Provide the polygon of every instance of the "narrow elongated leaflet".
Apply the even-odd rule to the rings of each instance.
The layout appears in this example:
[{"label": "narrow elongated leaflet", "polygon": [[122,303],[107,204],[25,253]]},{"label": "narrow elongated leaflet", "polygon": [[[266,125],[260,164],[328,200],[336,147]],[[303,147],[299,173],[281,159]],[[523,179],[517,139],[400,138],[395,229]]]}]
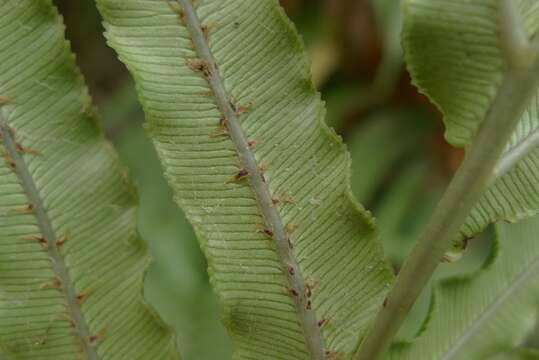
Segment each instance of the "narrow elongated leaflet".
[{"label": "narrow elongated leaflet", "polygon": [[288,235],[280,215],[275,205],[264,175],[257,161],[244,131],[241,126],[237,107],[230,96],[226,91],[200,22],[193,6],[190,0],[177,0],[184,12],[185,20],[192,38],[195,50],[206,69],[208,81],[216,100],[217,106],[224,116],[225,125],[227,130],[239,156],[240,162],[249,177],[249,181],[253,189],[269,235],[275,242],[278,255],[286,274],[300,323],[303,329],[308,351],[313,359],[324,359],[325,351],[316,316],[313,309],[307,292],[306,281],[293,253],[293,249],[288,240]]},{"label": "narrow elongated leaflet", "polygon": [[18,146],[13,137],[13,133],[0,113],[0,137],[2,138],[5,151],[5,156],[9,160],[7,165],[12,168],[17,174],[24,192],[28,199],[28,211],[33,212],[36,218],[40,233],[36,238],[47,251],[50,258],[54,274],[56,278],[53,281],[57,282],[50,285],[62,289],[65,300],[71,320],[75,329],[74,333],[78,338],[78,342],[85,357],[90,360],[98,360],[95,348],[90,344],[91,334],[81,309],[73,283],[70,277],[64,260],[60,253],[58,244],[61,240],[55,232],[33,178],[23,158],[20,153],[20,145]]},{"label": "narrow elongated leaflet", "polygon": [[208,259],[211,280],[223,305],[225,322],[234,340],[237,359],[320,359],[351,354],[371,317],[374,304],[382,299],[392,279],[391,271],[383,258],[371,217],[351,197],[349,186],[349,158],[340,139],[323,124],[324,107],[313,87],[302,47],[290,23],[275,0],[249,1],[230,0],[204,1],[99,0],[98,4],[105,21],[109,41],[134,75],[147,118],[147,127],[161,158],[167,178],[175,193],[175,198],[192,222]]},{"label": "narrow elongated leaflet", "polygon": [[15,359],[69,360],[76,359],[178,359],[173,336],[146,307],[142,295],[143,273],[149,262],[144,244],[138,238],[135,219],[135,196],[116,155],[99,130],[87,90],[64,38],[63,25],[50,0],[28,0],[14,1],[0,0],[0,288],[0,351],[2,358]]}]

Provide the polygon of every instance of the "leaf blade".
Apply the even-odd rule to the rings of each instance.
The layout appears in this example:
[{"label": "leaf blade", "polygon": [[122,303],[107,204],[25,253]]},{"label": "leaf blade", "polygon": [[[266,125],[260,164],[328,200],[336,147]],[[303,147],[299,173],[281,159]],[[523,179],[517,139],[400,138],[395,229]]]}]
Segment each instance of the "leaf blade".
[{"label": "leaf blade", "polygon": [[[149,262],[144,245],[138,237],[135,222],[135,195],[125,189],[130,186],[114,152],[99,130],[87,91],[64,37],[64,26],[50,0],[26,1],[0,1],[0,93],[8,101],[0,107],[3,140],[0,144],[0,151],[5,157],[0,166],[0,321],[0,346],[9,358],[30,359],[116,358],[121,355],[136,358],[142,354],[161,359],[177,358],[174,342],[167,329],[157,322],[141,298],[142,274]],[[17,168],[9,167],[12,160]],[[132,329],[139,332],[129,336]]]},{"label": "leaf blade", "polygon": [[[539,295],[538,279],[539,275],[539,249],[535,240],[538,223],[538,217],[522,221],[519,225],[498,224],[491,256],[479,273],[465,277],[449,279],[438,285],[434,291],[436,300],[430,318],[428,329],[412,343],[394,348],[391,357],[397,359],[425,359],[429,358],[450,359],[485,358],[493,357],[500,352],[520,346],[534,326],[537,312],[536,306]],[[515,241],[519,241],[519,246],[514,246]]]},{"label": "leaf blade", "polygon": [[[347,354],[351,352],[370,317],[368,313],[380,300],[392,277],[377,245],[371,217],[352,200],[348,183],[348,157],[339,138],[323,124],[323,107],[313,88],[301,44],[276,1],[260,1],[204,1],[196,10],[203,26],[219,25],[208,37],[210,48],[217,62],[227,92],[237,108],[251,106],[250,111],[240,115],[241,126],[248,139],[258,142],[253,149],[258,164],[268,163],[267,184],[274,197],[293,197],[295,204],[280,204],[278,210],[283,223],[297,226],[292,235],[293,249],[305,280],[316,280],[311,303],[319,321],[329,318],[330,324],[321,329],[327,349]],[[287,287],[286,270],[271,243],[255,226],[265,222],[252,189],[246,184],[226,184],[243,165],[238,163],[235,143],[226,137],[211,137],[218,129],[221,113],[211,96],[204,98],[209,89],[206,80],[189,68],[188,61],[199,57],[190,44],[190,36],[178,17],[165,2],[104,0],[98,2],[106,23],[108,39],[135,76],[151,132],[176,198],[193,224],[209,261],[212,282],[224,305],[229,329],[236,343],[236,358],[305,359],[307,352],[292,299],[282,291]],[[154,35],[144,36],[130,25],[148,25]],[[371,265],[373,270],[361,272],[351,269]],[[163,83],[155,83],[155,74],[166,74],[168,79],[158,77]],[[316,219],[326,219],[328,229],[316,223]],[[343,279],[336,287],[329,279]],[[151,44],[159,44],[152,47],[152,57],[147,57]],[[365,292],[360,284],[367,284],[370,290]],[[151,12],[153,19],[141,20]],[[340,256],[346,260],[335,263]]]},{"label": "leaf blade", "polygon": [[[499,35],[500,31],[498,0],[484,0],[472,3],[460,0],[455,2],[410,0],[405,3],[405,17],[403,35],[406,61],[414,83],[443,113],[447,139],[453,146],[468,148],[485,116],[501,84],[506,67]],[[535,215],[539,210],[539,196],[534,185],[539,181],[538,149],[533,139],[539,127],[537,94],[524,113],[499,165],[496,179],[471,213],[467,222],[461,231],[461,238],[470,238],[481,232],[488,224],[500,221],[514,222]],[[536,33],[539,9],[533,2],[524,0],[517,5],[522,15],[523,25],[529,34]],[[528,153],[523,156],[522,149]]]}]

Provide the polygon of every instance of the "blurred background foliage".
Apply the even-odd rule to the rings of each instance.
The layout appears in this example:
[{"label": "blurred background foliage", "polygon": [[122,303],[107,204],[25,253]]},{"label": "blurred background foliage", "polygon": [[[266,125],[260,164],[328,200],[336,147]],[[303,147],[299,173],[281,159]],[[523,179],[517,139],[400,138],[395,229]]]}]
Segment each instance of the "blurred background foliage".
[{"label": "blurred background foliage", "polygon": [[[352,189],[356,196],[376,217],[387,256],[397,270],[462,158],[462,152],[450,147],[444,140],[440,113],[411,85],[404,65],[400,41],[401,14],[399,0],[281,0],[282,4],[304,40],[312,62],[313,78],[327,105],[327,122],[345,139],[352,156]],[[157,156],[143,129],[143,115],[130,77],[102,36],[103,29],[93,1],[79,0],[54,0],[65,19],[68,37],[102,118],[102,125],[137,184],[140,196],[139,226],[142,236],[148,243],[155,261],[149,270],[145,285],[145,297],[178,333],[179,346],[185,359],[210,360],[231,358],[231,344],[220,321],[219,306],[209,285],[205,262],[193,233],[183,214],[172,201],[171,192],[163,177]],[[476,271],[487,256],[489,247],[488,237],[472,241],[463,260],[455,264],[441,266],[435,278]],[[412,338],[420,329],[428,311],[430,296],[427,289],[398,336],[403,340]]]}]

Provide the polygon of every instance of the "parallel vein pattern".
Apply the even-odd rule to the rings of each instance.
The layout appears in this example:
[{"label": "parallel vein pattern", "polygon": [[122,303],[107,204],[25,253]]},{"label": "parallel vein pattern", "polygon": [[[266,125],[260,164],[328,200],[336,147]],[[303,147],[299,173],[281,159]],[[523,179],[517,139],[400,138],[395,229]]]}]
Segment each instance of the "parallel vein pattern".
[{"label": "parallel vein pattern", "polygon": [[[519,358],[511,350],[521,346],[535,323],[539,293],[539,250],[536,239],[538,220],[536,216],[517,225],[498,225],[497,240],[491,255],[481,271],[468,277],[445,281],[435,289],[435,299],[427,329],[413,343],[396,347],[391,354],[393,359],[472,359]],[[407,59],[414,81],[444,113],[448,140],[458,146],[469,147],[479,126],[498,91],[507,66],[502,55],[500,17],[499,0],[486,0],[474,1],[406,0],[404,40]],[[535,214],[539,209],[538,181],[539,177],[539,153],[537,137],[539,126],[538,101],[536,95],[524,112],[495,172],[497,177],[471,214],[462,232],[463,237],[473,236],[491,223],[500,220],[515,221]],[[539,8],[536,1],[520,0],[513,3],[518,6],[528,33],[534,34],[539,24]],[[518,96],[504,91],[510,101]]]},{"label": "parallel vein pattern", "polygon": [[29,0],[15,1],[0,0],[0,102],[5,103],[0,109],[0,156],[0,240],[0,351],[7,359],[61,359],[177,359],[173,338],[148,310],[141,295],[142,274],[148,263],[147,253],[136,232],[134,198],[115,154],[98,129],[86,89],[63,36],[63,25],[50,0]]},{"label": "parallel vein pattern", "polygon": [[[466,0],[445,1],[441,0],[406,0],[403,39],[407,63],[414,82],[442,111],[447,129],[447,140],[456,146],[468,148],[499,88],[506,66],[500,42],[500,23],[498,6],[499,0],[483,0],[471,2]],[[491,223],[503,220],[512,222],[539,213],[539,151],[538,145],[539,119],[539,92],[527,108],[507,150],[496,171],[497,179],[485,194],[470,216],[462,231],[462,237],[472,237]],[[533,0],[518,0],[518,6],[528,33],[533,35],[539,27],[539,6]]]},{"label": "parallel vein pattern", "polygon": [[[197,233],[208,259],[211,280],[223,305],[226,324],[236,345],[235,359],[284,360],[320,358],[308,353],[313,346],[305,343],[306,329],[316,318],[321,328],[323,342],[328,355],[346,358],[357,345],[392,279],[391,272],[382,256],[371,217],[352,200],[349,187],[349,157],[340,139],[324,125],[322,104],[312,85],[303,49],[292,26],[275,0],[199,0],[195,10],[186,2],[168,2],[164,0],[97,0],[106,23],[108,40],[134,75],[147,117],[147,127],[159,153],[177,201],[186,212]],[[231,181],[245,167],[249,180]],[[264,182],[257,175],[257,166],[265,167]],[[217,136],[224,120],[229,134]],[[213,58],[221,78],[213,78],[217,73],[211,64]],[[305,314],[298,313],[298,304],[304,305]],[[205,43],[197,24],[201,23]],[[290,291],[291,281],[298,287]]]},{"label": "parallel vein pattern", "polygon": [[412,359],[416,360],[492,359],[497,354],[522,345],[527,336],[534,327],[537,313],[537,302],[539,298],[539,244],[536,236],[539,223],[539,218],[535,217],[515,225],[499,225],[495,247],[489,260],[477,275],[466,278],[454,279],[443,282],[435,291],[435,307],[431,315],[428,329],[414,343],[394,348],[391,358],[397,360]]},{"label": "parallel vein pattern", "polygon": [[196,12],[190,0],[178,0],[182,7],[177,9],[179,17],[184,17],[193,41],[194,47],[202,62],[199,66],[202,66],[216,100],[217,105],[223,116],[223,131],[227,132],[235,146],[244,170],[248,175],[249,181],[253,189],[261,213],[264,219],[267,235],[275,241],[275,247],[281,264],[288,279],[290,290],[303,331],[308,351],[313,359],[323,359],[325,354],[317,319],[312,307],[310,294],[293,252],[293,246],[288,240],[288,236],[263,174],[243,130],[235,107],[225,89],[216,64]]},{"label": "parallel vein pattern", "polygon": [[36,218],[42,237],[36,237],[35,241],[41,241],[42,245],[47,248],[48,254],[51,260],[51,264],[58,283],[52,285],[63,289],[66,302],[80,346],[84,355],[90,360],[97,360],[97,355],[95,349],[90,343],[91,334],[83,314],[67,269],[58,247],[62,240],[55,233],[37,188],[23,158],[19,153],[18,146],[13,137],[12,130],[8,127],[0,114],[0,137],[2,138],[4,147],[9,164],[17,174],[22,187],[29,201],[28,212],[33,212]]}]

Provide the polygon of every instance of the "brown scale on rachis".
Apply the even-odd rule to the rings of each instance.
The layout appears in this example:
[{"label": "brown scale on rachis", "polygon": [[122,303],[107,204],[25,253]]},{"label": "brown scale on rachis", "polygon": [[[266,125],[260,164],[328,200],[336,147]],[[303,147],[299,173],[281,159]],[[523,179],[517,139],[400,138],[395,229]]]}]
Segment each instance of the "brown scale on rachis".
[{"label": "brown scale on rachis", "polygon": [[288,268],[288,272],[290,276],[294,276],[295,274],[295,268],[291,265],[289,265]]},{"label": "brown scale on rachis", "polygon": [[89,295],[89,293],[80,293],[82,294],[78,294],[76,297],[77,304],[81,305],[82,304],[88,299]]},{"label": "brown scale on rachis", "polygon": [[318,321],[318,327],[321,328],[328,324],[329,324],[329,320],[327,319],[322,319]]},{"label": "brown scale on rachis", "polygon": [[251,111],[253,107],[253,102],[249,102],[248,104],[244,105],[239,105],[237,104],[235,99],[233,97],[229,99],[229,102],[230,106],[236,114],[238,116],[247,113]]},{"label": "brown scale on rachis", "polygon": [[27,147],[24,146],[19,143],[16,143],[16,148],[19,153],[35,155],[41,155],[41,153],[37,150]]},{"label": "brown scale on rachis", "polygon": [[186,17],[185,12],[178,2],[176,1],[168,1],[168,3],[171,9],[175,12],[177,17],[180,22],[184,25],[186,24]]},{"label": "brown scale on rachis", "polygon": [[109,330],[107,326],[106,326],[102,328],[97,334],[88,336],[86,340],[87,340],[88,345],[92,346],[96,346],[98,342],[103,340],[106,336]]},{"label": "brown scale on rachis", "polygon": [[272,229],[266,227],[266,226],[260,224],[258,225],[257,226],[257,230],[258,232],[263,234],[267,236],[267,237],[272,239],[274,235],[274,233]]},{"label": "brown scale on rachis", "polygon": [[224,114],[221,114],[220,118],[219,119],[218,129],[214,132],[210,134],[210,137],[213,138],[225,135],[228,135],[227,120]]},{"label": "brown scale on rachis", "polygon": [[295,297],[298,297],[299,296],[299,292],[294,288],[289,288],[288,290],[289,294],[290,294]]},{"label": "brown scale on rachis", "polygon": [[64,234],[63,236],[56,240],[56,243],[57,247],[61,247],[65,244],[68,239],[68,234]]},{"label": "brown scale on rachis", "polygon": [[291,250],[294,249],[294,245],[290,237],[287,238],[288,245]]},{"label": "brown scale on rachis", "polygon": [[209,39],[209,37],[211,33],[217,26],[217,24],[215,23],[209,23],[211,24],[207,24],[201,25],[201,30],[207,42]]},{"label": "brown scale on rachis", "polygon": [[48,248],[48,241],[41,235],[28,235],[22,237],[23,240],[32,241],[34,241],[40,244],[44,249]]},{"label": "brown scale on rachis", "polygon": [[206,60],[197,58],[195,59],[190,59],[187,61],[188,65],[193,71],[202,73],[208,80],[210,78],[212,73],[210,65]]},{"label": "brown scale on rachis", "polygon": [[15,161],[8,153],[4,154],[4,158],[7,165],[9,167],[14,170],[15,168],[16,170],[17,165]]},{"label": "brown scale on rachis", "polygon": [[40,289],[61,289],[63,288],[63,284],[60,278],[54,278],[52,281],[48,282],[45,283],[40,286]]},{"label": "brown scale on rachis", "polygon": [[311,280],[307,280],[305,283],[305,295],[307,298],[311,298],[313,295],[313,291],[316,285],[315,281]]},{"label": "brown scale on rachis", "polygon": [[266,179],[265,174],[269,168],[269,165],[265,163],[262,163],[258,168],[258,169],[260,173],[261,178],[263,182],[266,182]]},{"label": "brown scale on rachis", "polygon": [[338,352],[331,350],[327,350],[325,351],[326,359],[329,360],[337,360],[341,357]]},{"label": "brown scale on rachis", "polygon": [[34,210],[34,206],[33,204],[29,204],[21,208],[16,209],[16,212],[22,214],[32,214]]},{"label": "brown scale on rachis", "polygon": [[246,113],[247,113],[252,110],[252,105],[250,104],[246,106],[237,106],[235,110],[236,110],[236,114],[239,115]]},{"label": "brown scale on rachis", "polygon": [[286,229],[286,236],[289,248],[292,250],[294,247],[294,245],[292,241],[292,234],[294,230],[294,225],[292,224],[287,224]]},{"label": "brown scale on rachis", "polygon": [[225,184],[236,183],[240,182],[244,180],[249,176],[249,172],[245,169],[240,169],[238,173],[236,174],[230,179]]}]

